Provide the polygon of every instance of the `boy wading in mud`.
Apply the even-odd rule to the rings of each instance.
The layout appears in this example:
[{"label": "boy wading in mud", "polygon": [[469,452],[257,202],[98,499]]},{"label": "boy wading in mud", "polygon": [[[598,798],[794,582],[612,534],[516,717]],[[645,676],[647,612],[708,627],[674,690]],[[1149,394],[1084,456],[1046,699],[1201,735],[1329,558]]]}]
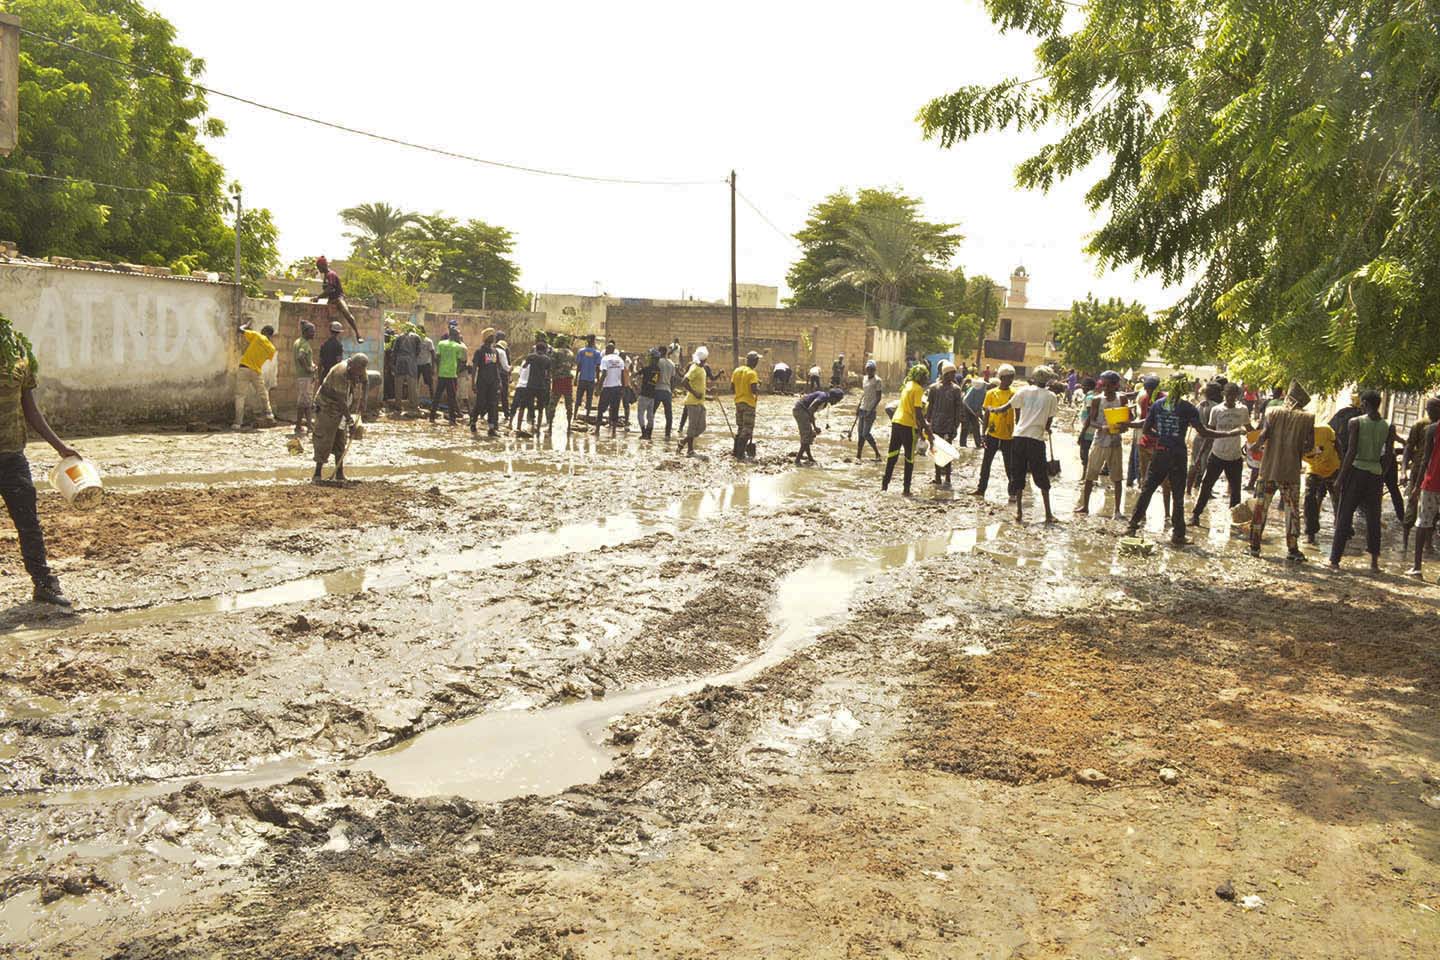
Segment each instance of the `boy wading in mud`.
[{"label": "boy wading in mud", "polygon": [[314,434],[314,451],[315,469],[311,482],[320,483],[322,466],[333,454],[336,465],[333,481],[341,482],[345,480],[343,464],[349,438],[349,431],[353,425],[352,413],[358,412],[363,419],[368,385],[368,357],[364,354],[355,354],[346,361],[333,367],[326,376],[317,394]]},{"label": "boy wading in mud", "polygon": [[25,452],[27,425],[49,444],[61,459],[80,456],[54,433],[34,397],[38,365],[28,338],[14,329],[6,318],[0,313],[0,493],[18,535],[21,555],[26,571],[32,579],[34,601],[67,608],[72,605],[48,565],[45,543],[36,508],[36,494]]}]

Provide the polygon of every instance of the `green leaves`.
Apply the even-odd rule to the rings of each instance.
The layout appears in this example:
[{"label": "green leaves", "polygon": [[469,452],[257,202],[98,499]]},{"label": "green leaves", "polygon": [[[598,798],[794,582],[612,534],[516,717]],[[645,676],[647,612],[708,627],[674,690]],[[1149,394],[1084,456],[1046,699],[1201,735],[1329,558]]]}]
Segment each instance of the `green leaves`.
[{"label": "green leaves", "polygon": [[1278,0],[1091,2],[1058,23],[1040,3],[988,0],[991,17],[1002,29],[1024,29],[1037,37],[1037,78],[962,89],[932,101],[920,113],[924,131],[945,146],[997,129],[1060,125],[1061,133],[1016,170],[1020,184],[1040,188],[1102,166],[1086,197],[1107,217],[1086,248],[1105,266],[1130,265],[1187,288],[1152,332],[1166,357],[1229,361],[1325,389],[1356,381],[1410,390],[1433,384],[1440,353],[1440,276],[1440,177],[1440,29],[1432,5],[1409,0],[1320,1]]},{"label": "green leaves", "polygon": [[913,344],[943,346],[950,341],[955,306],[945,298],[964,289],[964,273],[949,274],[945,269],[962,240],[954,224],[932,223],[919,216],[919,200],[889,190],[863,189],[853,198],[848,192],[836,192],[814,207],[806,224],[796,235],[803,253],[786,276],[793,293],[789,305],[865,314],[873,324],[909,332]]},{"label": "green leaves", "polygon": [[1101,302],[1091,295],[1082,301],[1074,301],[1070,310],[1056,319],[1054,334],[1065,364],[1085,373],[1094,374],[1111,365],[1124,369],[1136,367],[1146,358],[1154,342],[1155,330],[1143,306],[1138,303],[1126,303],[1114,298]]},{"label": "green leaves", "polygon": [[[56,255],[228,272],[233,269],[234,237],[224,171],[198,138],[223,132],[223,124],[208,117],[205,95],[189,83],[202,75],[204,63],[176,44],[173,26],[138,3],[117,0],[10,0],[6,9],[22,17],[26,28],[123,62],[115,63],[29,36],[22,37],[20,63],[20,146],[0,168],[76,180],[48,181],[0,173],[0,235],[16,239],[27,254]],[[251,232],[241,244],[246,277],[259,276],[276,261],[274,224],[267,210],[245,217]]]}]

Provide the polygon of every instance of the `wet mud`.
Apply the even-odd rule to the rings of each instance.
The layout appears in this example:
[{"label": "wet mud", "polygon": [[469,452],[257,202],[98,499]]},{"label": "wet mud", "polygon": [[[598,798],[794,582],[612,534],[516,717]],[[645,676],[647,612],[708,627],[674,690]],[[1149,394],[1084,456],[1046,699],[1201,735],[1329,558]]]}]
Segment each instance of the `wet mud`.
[{"label": "wet mud", "polygon": [[[829,438],[817,445],[820,467],[794,468],[787,415],[762,411],[759,463],[733,465],[713,429],[695,460],[630,436],[472,440],[464,429],[382,421],[353,452],[353,487],[312,489],[280,433],[101,438],[83,447],[113,481],[106,506],[117,544],[56,503],[43,514],[78,614],[55,618],[22,603],[23,576],[0,576],[13,603],[0,627],[0,953],[49,957],[407,957],[828,956],[1425,957],[1440,934],[1440,646],[1433,640],[1438,588],[1249,559],[1218,508],[1188,549],[1126,554],[1098,490],[1091,518],[1074,518],[1074,441],[1059,444],[1070,474],[1054,490],[1059,526],[1045,526],[1032,490],[1017,525],[998,465],[987,500],[972,497],[979,457],[965,450],[951,492],[932,488],[922,459],[913,498],[878,494],[878,467],[842,460],[854,449]],[[1164,541],[1157,501],[1146,536]]]}]

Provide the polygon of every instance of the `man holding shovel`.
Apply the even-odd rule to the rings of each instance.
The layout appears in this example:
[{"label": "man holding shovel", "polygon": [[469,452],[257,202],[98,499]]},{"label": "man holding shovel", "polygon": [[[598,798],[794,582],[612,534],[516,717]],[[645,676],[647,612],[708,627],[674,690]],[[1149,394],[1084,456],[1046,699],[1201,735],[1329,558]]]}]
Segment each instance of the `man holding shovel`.
[{"label": "man holding shovel", "polygon": [[368,380],[368,357],[358,352],[343,363],[335,365],[327,374],[317,394],[314,439],[315,470],[311,483],[322,483],[322,466],[333,454],[337,469],[332,479],[337,482],[345,481],[343,464],[349,438],[349,431],[354,427],[353,414],[357,411],[363,419]]},{"label": "man holding shovel", "polygon": [[748,353],[744,364],[736,368],[731,375],[736,417],[733,455],[737,461],[753,455],[753,435],[757,412],[757,395],[758,375],[755,369],[759,362],[759,354],[753,351]]}]

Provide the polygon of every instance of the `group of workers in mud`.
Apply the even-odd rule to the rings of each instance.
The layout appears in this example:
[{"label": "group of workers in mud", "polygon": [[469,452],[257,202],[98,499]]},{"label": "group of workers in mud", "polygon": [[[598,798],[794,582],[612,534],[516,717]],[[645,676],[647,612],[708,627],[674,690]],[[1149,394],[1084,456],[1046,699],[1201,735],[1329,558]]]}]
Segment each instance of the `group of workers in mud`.
[{"label": "group of workers in mud", "polygon": [[[1424,553],[1432,547],[1440,483],[1440,458],[1433,457],[1435,412],[1413,426],[1403,446],[1381,414],[1379,393],[1366,391],[1317,428],[1307,392],[1296,382],[1263,398],[1222,376],[1203,384],[1179,375],[1164,385],[1153,375],[1128,384],[1115,370],[1084,378],[1037,366],[1018,389],[1012,365],[967,377],[951,362],[942,363],[933,383],[927,363],[911,366],[894,402],[885,405],[891,428],[883,458],[874,431],[886,391],[873,359],[865,363],[853,424],[857,461],[869,450],[884,464],[880,488],[888,490],[900,466],[903,492],[910,496],[921,440],[938,455],[932,485],[950,490],[957,451],[970,443],[982,450],[975,496],[984,498],[998,457],[1018,519],[1023,521],[1026,486],[1035,483],[1047,523],[1055,523],[1049,490],[1061,467],[1048,441],[1062,401],[1079,405],[1080,490],[1076,514],[1088,514],[1095,485],[1110,487],[1115,519],[1122,519],[1124,486],[1138,487],[1126,528],[1131,537],[1140,529],[1155,494],[1160,493],[1172,545],[1186,544],[1186,527],[1198,525],[1223,476],[1239,530],[1248,527],[1251,552],[1257,556],[1273,500],[1282,504],[1289,560],[1304,561],[1298,538],[1316,544],[1321,506],[1328,496],[1336,516],[1329,560],[1337,567],[1353,531],[1354,513],[1363,512],[1372,567],[1378,570],[1382,495],[1388,488],[1407,544],[1416,529],[1413,575],[1419,575]],[[598,436],[608,419],[612,438],[635,407],[641,439],[651,439],[663,409],[665,440],[672,438],[676,392],[680,409],[678,451],[691,456],[705,431],[715,375],[705,346],[696,347],[683,369],[679,339],[636,355],[589,335],[578,351],[568,335],[536,333],[530,353],[513,363],[505,332],[487,328],[472,353],[452,321],[446,337],[434,343],[416,326],[386,327],[386,405],[401,416],[419,417],[418,382],[430,384],[430,420],[444,408],[452,425],[467,406],[471,431],[495,438],[502,424],[524,437],[530,429],[552,430],[562,402],[568,423],[590,422]],[[337,320],[316,364],[311,361],[312,328],[306,323],[294,348],[302,422],[313,420],[316,472],[332,456],[341,481],[345,446],[365,411],[368,359],[361,353],[342,361]],[[821,412],[844,401],[848,384],[844,355],[833,362],[828,388],[814,366],[792,409],[799,440],[794,462],[813,465]],[[729,375],[733,422],[721,403],[737,460],[755,456],[754,430],[760,391],[760,354],[751,351]],[[264,392],[257,371],[274,349],[267,335],[243,330],[240,391]],[[770,392],[791,395],[789,365],[776,362],[770,370]],[[1402,496],[1398,478],[1403,472],[1410,490]],[[237,421],[244,410],[237,391]]]}]

